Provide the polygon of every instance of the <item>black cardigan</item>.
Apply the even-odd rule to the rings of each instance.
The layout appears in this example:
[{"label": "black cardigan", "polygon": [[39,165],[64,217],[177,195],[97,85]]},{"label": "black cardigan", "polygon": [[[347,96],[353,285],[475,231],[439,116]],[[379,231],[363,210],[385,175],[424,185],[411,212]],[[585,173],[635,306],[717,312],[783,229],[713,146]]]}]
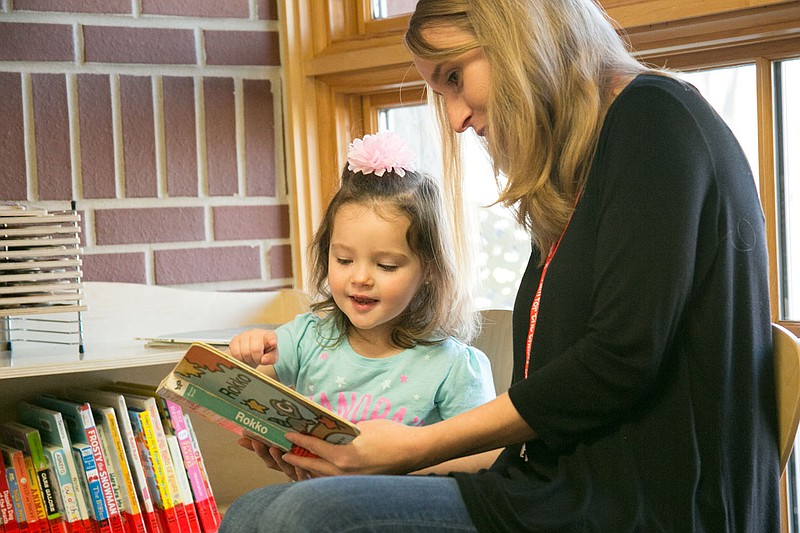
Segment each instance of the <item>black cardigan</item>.
[{"label": "black cardigan", "polygon": [[541,438],[527,445],[529,462],[521,461],[518,447],[507,448],[491,469],[477,474],[455,474],[472,517],[481,531],[737,531],[770,532],[779,530],[779,472],[764,219],[748,162],[730,130],[692,86],[667,77],[641,74],[617,98],[607,114],[585,188],[569,226],[546,275],[532,350],[530,376],[522,380],[530,306],[542,272],[535,251],[522,280],[514,310],[514,384],[508,392],[514,406]]}]

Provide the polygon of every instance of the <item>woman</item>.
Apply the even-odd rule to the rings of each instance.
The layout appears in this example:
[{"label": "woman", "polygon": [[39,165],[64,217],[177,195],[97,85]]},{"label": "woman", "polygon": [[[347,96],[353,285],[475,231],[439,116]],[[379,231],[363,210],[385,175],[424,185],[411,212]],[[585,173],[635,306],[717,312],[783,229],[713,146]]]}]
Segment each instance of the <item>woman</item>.
[{"label": "woman", "polygon": [[[260,523],[300,531],[438,531],[779,531],[778,460],[764,222],[749,165],[730,130],[691,85],[635,62],[593,0],[420,0],[405,36],[417,67],[433,93],[441,121],[458,134],[471,128],[484,139],[496,170],[507,176],[499,198],[532,233],[533,251],[514,308],[514,385],[496,400],[438,424],[416,429],[373,421],[361,424],[363,434],[350,445],[335,447],[298,434],[292,440],[320,456],[308,459],[287,454],[280,460],[312,475],[406,473],[456,457],[505,448],[489,470],[455,473],[452,477],[372,476],[318,479],[256,491],[236,502],[223,522],[224,531],[258,531]],[[445,134],[445,151],[453,162],[458,155],[453,135]],[[457,164],[445,174],[458,180]]]}]

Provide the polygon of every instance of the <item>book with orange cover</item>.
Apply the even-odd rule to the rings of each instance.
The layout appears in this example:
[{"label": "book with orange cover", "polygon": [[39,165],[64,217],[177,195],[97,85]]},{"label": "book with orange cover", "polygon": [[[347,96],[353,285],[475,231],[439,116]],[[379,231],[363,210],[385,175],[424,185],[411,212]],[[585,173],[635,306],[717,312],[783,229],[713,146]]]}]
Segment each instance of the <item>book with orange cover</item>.
[{"label": "book with orange cover", "polygon": [[22,450],[0,443],[0,447],[6,467],[7,473],[11,470],[13,479],[8,479],[10,485],[15,483],[16,489],[12,497],[18,498],[20,504],[15,508],[17,511],[17,522],[21,529],[29,533],[48,533],[49,527],[39,520],[35,501]]},{"label": "book with orange cover", "polygon": [[2,453],[0,453],[0,522],[3,524],[4,532],[9,533],[19,533],[20,529],[17,523],[17,516],[15,511],[12,493],[8,483],[6,468]]}]

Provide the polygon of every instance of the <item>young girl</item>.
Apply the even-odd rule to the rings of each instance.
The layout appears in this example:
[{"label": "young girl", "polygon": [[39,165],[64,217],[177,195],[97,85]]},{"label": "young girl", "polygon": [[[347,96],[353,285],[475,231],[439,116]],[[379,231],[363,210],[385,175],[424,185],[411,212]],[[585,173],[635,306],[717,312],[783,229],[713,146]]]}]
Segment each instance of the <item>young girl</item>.
[{"label": "young girl", "polygon": [[[342,174],[341,187],[329,205],[312,244],[313,284],[321,298],[310,311],[274,331],[250,330],[234,338],[230,344],[231,355],[252,366],[265,365],[264,371],[350,421],[384,418],[412,426],[432,424],[495,398],[490,363],[482,352],[455,339],[469,339],[475,322],[456,280],[452,245],[437,184],[428,176],[411,170],[411,153],[396,133],[384,132],[354,140],[348,151],[348,162]],[[256,444],[243,442],[252,449]]]}]

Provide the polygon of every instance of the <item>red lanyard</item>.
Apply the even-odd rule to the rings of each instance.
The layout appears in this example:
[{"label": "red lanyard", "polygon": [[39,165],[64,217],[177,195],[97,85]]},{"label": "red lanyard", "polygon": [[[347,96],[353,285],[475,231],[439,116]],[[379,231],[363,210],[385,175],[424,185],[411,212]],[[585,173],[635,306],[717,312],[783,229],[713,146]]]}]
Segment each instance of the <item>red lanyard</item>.
[{"label": "red lanyard", "polygon": [[530,319],[526,345],[526,355],[524,371],[524,379],[528,378],[531,351],[532,343],[539,311],[540,304],[544,280],[550,263],[558,248],[571,220],[580,195],[578,194],[575,200],[575,204],[561,235],[556,243],[552,245],[544,263],[538,287],[533,300],[530,312]]}]

